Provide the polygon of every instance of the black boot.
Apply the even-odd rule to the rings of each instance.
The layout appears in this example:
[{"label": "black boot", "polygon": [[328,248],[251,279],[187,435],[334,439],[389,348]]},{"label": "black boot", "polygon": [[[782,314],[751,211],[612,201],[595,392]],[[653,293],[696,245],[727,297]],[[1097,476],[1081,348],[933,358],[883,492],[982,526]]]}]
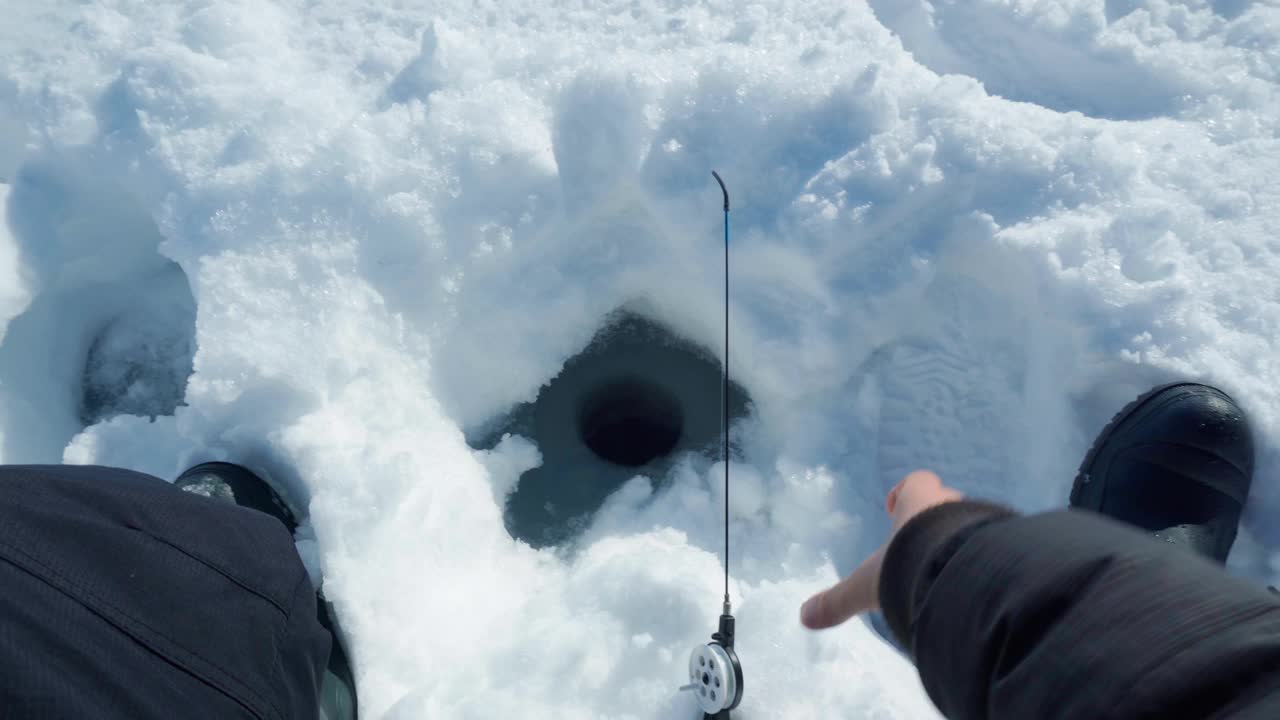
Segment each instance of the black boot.
[{"label": "black boot", "polygon": [[[173,484],[186,491],[230,502],[269,514],[279,519],[292,534],[298,526],[298,511],[287,503],[282,495],[266,481],[241,466],[223,462],[211,462],[196,466],[182,473]],[[356,720],[357,708],[355,686],[348,659],[333,621],[332,607],[323,597],[317,596],[318,621],[329,631],[333,639],[329,660],[320,688],[321,720]]]},{"label": "black boot", "polygon": [[1081,465],[1071,492],[1070,506],[1092,510],[1149,531],[1171,543],[1183,545],[1224,563],[1236,536],[1240,517],[1249,493],[1254,466],[1254,448],[1248,419],[1242,409],[1221,390],[1197,383],[1178,383],[1153,388],[1122,409],[1101,432]]}]

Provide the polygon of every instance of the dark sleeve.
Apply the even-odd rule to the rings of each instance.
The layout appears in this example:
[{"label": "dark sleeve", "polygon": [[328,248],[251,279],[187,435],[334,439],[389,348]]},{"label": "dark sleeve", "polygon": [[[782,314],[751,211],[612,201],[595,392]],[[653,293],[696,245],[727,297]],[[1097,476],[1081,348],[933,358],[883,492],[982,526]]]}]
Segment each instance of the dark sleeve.
[{"label": "dark sleeve", "polygon": [[1184,717],[1280,718],[1280,600],[1264,588],[1232,576],[1210,561],[1093,513],[1069,510],[1023,518],[1000,506],[965,501],[932,508],[905,525],[887,549],[879,592],[885,616],[903,646],[910,649],[930,698],[950,720],[1004,719]]}]

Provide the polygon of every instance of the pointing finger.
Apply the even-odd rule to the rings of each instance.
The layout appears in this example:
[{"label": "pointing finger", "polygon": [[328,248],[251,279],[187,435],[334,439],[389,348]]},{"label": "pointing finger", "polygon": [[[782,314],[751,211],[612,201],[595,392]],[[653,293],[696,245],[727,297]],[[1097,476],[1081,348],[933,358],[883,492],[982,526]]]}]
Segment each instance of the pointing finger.
[{"label": "pointing finger", "polygon": [[884,551],[883,546],[869,557],[856,569],[836,585],[810,598],[801,608],[801,623],[811,629],[826,629],[840,624],[859,613],[873,610],[879,607],[878,596],[879,575],[883,561]]}]

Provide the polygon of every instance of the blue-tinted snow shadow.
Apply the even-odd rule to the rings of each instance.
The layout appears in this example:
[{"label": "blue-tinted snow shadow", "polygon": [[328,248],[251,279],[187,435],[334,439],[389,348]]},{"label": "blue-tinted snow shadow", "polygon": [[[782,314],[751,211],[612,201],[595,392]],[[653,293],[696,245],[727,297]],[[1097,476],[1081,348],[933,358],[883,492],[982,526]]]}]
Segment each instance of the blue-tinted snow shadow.
[{"label": "blue-tinted snow shadow", "polygon": [[[1108,22],[1115,22],[1126,17],[1137,10],[1147,8],[1147,0],[1105,0],[1105,14]],[[1254,0],[1207,0],[1208,4],[1214,13],[1228,20],[1233,20],[1241,15],[1252,4]]]},{"label": "blue-tinted snow shadow", "polygon": [[[980,80],[989,92],[1013,100],[1035,103],[1062,112],[1076,111],[1089,116],[1125,120],[1133,120],[1173,115],[1183,106],[1183,97],[1194,90],[1189,81],[1167,72],[1158,72],[1140,62],[1129,49],[1100,47],[1084,30],[1044,31],[1010,8],[989,3],[934,3],[928,11],[923,0],[870,0],[879,21],[900,37],[905,48],[926,66],[940,74],[964,74]],[[1117,3],[1108,3],[1110,14],[1116,17],[1128,13]],[[1236,3],[1219,3],[1229,11]]]},{"label": "blue-tinted snow shadow", "polygon": [[[670,97],[666,119],[654,134],[640,172],[645,186],[655,197],[692,213],[691,201],[705,208],[704,199],[718,195],[717,187],[709,182],[709,171],[716,168],[729,183],[734,209],[734,222],[740,233],[755,228],[773,231],[788,206],[828,161],[840,157],[892,121],[877,67],[872,65],[823,96],[807,95],[790,88],[748,83],[745,79],[724,71],[704,73],[689,94],[689,103]],[[779,103],[777,93],[791,93],[788,103]]]},{"label": "blue-tinted snow shadow", "polygon": [[9,200],[7,219],[18,243],[33,298],[25,312],[12,320],[0,349],[0,378],[4,379],[5,402],[0,404],[5,462],[60,462],[67,443],[81,428],[119,414],[153,416],[172,414],[183,398],[194,352],[195,303],[186,276],[177,265],[157,253],[162,238],[151,219],[126,192],[85,158],[69,154],[48,153],[27,162],[18,170]]}]

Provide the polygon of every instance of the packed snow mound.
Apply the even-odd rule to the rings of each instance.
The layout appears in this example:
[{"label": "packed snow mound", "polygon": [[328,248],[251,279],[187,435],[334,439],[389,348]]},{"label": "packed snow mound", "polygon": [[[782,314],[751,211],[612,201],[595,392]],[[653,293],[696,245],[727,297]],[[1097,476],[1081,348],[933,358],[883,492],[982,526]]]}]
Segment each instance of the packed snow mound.
[{"label": "packed snow mound", "polygon": [[1062,505],[1085,445],[1116,409],[1155,381],[1187,377],[1220,384],[1250,411],[1259,440],[1258,478],[1232,568],[1261,581],[1280,581],[1279,190],[1280,3],[1189,0],[891,0],[554,4],[104,0],[90,4],[6,2],[0,36],[0,190],[8,219],[0,237],[0,461],[109,463],[171,477],[197,460],[232,459],[270,473],[310,505],[299,543],[350,638],[365,717],[694,718],[693,698],[676,694],[690,649],[713,631],[720,604],[720,466],[693,452],[659,478],[637,477],[616,491],[572,543],[540,550],[513,539],[503,525],[503,498],[540,458],[528,437],[473,451],[465,434],[535,397],[617,309],[629,306],[711,352],[721,347],[720,170],[733,192],[732,374],[752,397],[753,412],[733,429],[743,454],[734,464],[732,588],[747,684],[743,717],[936,718],[910,666],[861,623],[814,635],[798,625],[799,602],[852,567],[883,538],[882,495],[907,470],[927,465],[964,491],[1036,510]]}]

